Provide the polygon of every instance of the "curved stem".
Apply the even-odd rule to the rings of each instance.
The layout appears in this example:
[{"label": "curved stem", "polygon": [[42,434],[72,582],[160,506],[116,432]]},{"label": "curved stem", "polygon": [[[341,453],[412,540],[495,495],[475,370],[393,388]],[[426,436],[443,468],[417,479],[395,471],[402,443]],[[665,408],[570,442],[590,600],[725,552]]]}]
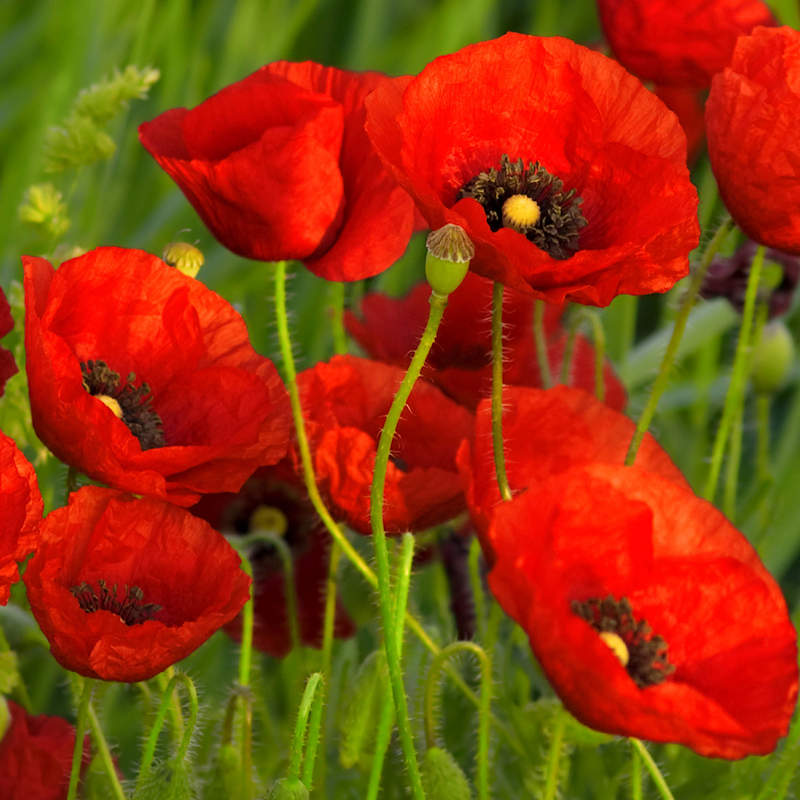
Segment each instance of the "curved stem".
[{"label": "curved stem", "polygon": [[252,647],[254,620],[254,583],[252,566],[245,552],[240,551],[242,569],[250,579],[248,599],[242,610],[242,623],[238,681],[240,686],[245,687],[249,685],[252,660]]},{"label": "curved stem", "polygon": [[712,261],[728,234],[732,224],[730,217],[726,217],[717,230],[706,248],[699,266],[691,276],[689,285],[674,324],[673,331],[645,407],[637,423],[636,429],[626,456],[625,465],[630,466],[634,464],[637,452],[642,440],[650,425],[660,399],[668,383],[672,366],[677,354],[679,345],[684,333],[690,312],[696,300],[704,278]]},{"label": "curved stem", "polygon": [[544,389],[552,388],[553,382],[549,360],[546,337],[544,329],[544,319],[545,303],[541,300],[534,301],[533,326],[533,332],[542,387]]},{"label": "curved stem", "polygon": [[[313,674],[308,678],[299,708],[292,745],[290,764],[288,775],[290,779],[299,780],[303,759],[309,716],[312,706],[317,696],[317,689],[320,688],[320,698],[324,688],[322,675],[318,672]],[[313,757],[311,767],[313,774]],[[321,705],[321,698],[319,704]]]},{"label": "curved stem", "polygon": [[492,389],[491,404],[493,444],[495,469],[501,496],[504,500],[510,500],[512,496],[506,472],[502,429],[503,347],[502,318],[503,284],[495,282],[493,290],[492,321]]},{"label": "curved stem", "polygon": [[409,719],[407,702],[401,669],[397,635],[395,634],[385,530],[383,520],[383,499],[385,482],[391,446],[400,417],[433,343],[447,303],[447,296],[432,292],[430,298],[430,310],[427,324],[404,378],[397,391],[388,413],[378,441],[372,486],[370,514],[377,569],[380,608],[384,631],[385,645],[399,733],[414,796],[420,799],[424,796]]},{"label": "curved stem", "polygon": [[631,743],[646,767],[663,800],[675,800],[661,772],[649,752],[641,741],[634,738],[630,738]]},{"label": "curved stem", "polygon": [[426,679],[424,700],[426,740],[428,748],[436,746],[435,718],[436,702],[436,694],[442,669],[448,659],[457,653],[466,652],[476,656],[480,664],[481,676],[478,747],[476,757],[478,800],[489,800],[489,725],[492,683],[492,670],[491,661],[486,651],[475,642],[459,641],[446,646],[433,660]]},{"label": "curved stem", "polygon": [[395,606],[395,630],[397,638],[398,653],[402,655],[404,627],[403,623],[406,611],[414,553],[415,539],[412,533],[405,533],[402,538],[402,547],[400,557],[397,562],[395,585],[396,589]]},{"label": "curved stem", "polygon": [[67,800],[76,800],[78,783],[80,778],[85,736],[88,718],[89,706],[95,680],[84,678],[82,691],[78,709],[75,734],[75,741],[67,796]]},{"label": "curved stem", "polygon": [[394,706],[391,691],[387,690],[384,695],[384,700],[375,737],[375,749],[371,766],[366,800],[377,800],[380,787],[380,783],[385,757],[389,744],[394,723]]},{"label": "curved stem", "polygon": [[751,334],[756,298],[764,257],[765,248],[762,244],[757,250],[750,269],[741,325],[729,387],[726,395],[722,416],[713,445],[708,478],[701,496],[705,499],[713,502],[728,436],[744,397],[749,363],[749,353],[752,345]]},{"label": "curved stem", "polygon": [[560,765],[564,735],[567,720],[565,711],[561,707],[557,708],[552,737],[545,770],[545,783],[543,800],[554,800],[558,794]]},{"label": "curved stem", "polygon": [[111,755],[110,750],[97,715],[90,701],[88,707],[88,718],[92,733],[92,738],[106,774],[114,796],[118,800],[126,800],[124,791],[120,783]]}]

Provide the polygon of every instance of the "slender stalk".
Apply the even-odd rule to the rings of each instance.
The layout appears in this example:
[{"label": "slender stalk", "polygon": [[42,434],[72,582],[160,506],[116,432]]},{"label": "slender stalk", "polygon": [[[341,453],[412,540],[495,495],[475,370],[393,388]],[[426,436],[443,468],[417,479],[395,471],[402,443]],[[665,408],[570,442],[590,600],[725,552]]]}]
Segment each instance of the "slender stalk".
[{"label": "slender stalk", "polygon": [[565,712],[559,707],[557,711],[545,770],[545,784],[543,796],[543,800],[554,800],[557,796],[559,785],[560,762],[561,758],[566,721]]},{"label": "slender stalk", "polygon": [[757,453],[756,458],[757,476],[760,481],[769,480],[771,473],[769,450],[770,442],[770,416],[771,396],[761,393],[756,395],[757,433]]},{"label": "slender stalk", "polygon": [[546,338],[544,328],[544,320],[545,302],[537,299],[534,303],[533,326],[533,332],[542,387],[545,389],[551,388],[553,384],[553,380],[549,361]]},{"label": "slender stalk", "polygon": [[250,579],[248,599],[242,611],[242,627],[240,651],[238,683],[243,687],[249,686],[252,661],[252,647],[254,620],[254,586],[252,566],[246,554],[240,552],[242,569]]},{"label": "slender stalk", "polygon": [[575,342],[577,337],[577,333],[581,320],[581,315],[576,313],[571,315],[567,333],[567,337],[563,353],[559,381],[562,384],[568,385],[570,381],[570,375],[574,353]]},{"label": "slender stalk", "polygon": [[631,737],[630,742],[643,762],[663,800],[675,800],[660,770],[647,749],[641,741]]},{"label": "slender stalk", "polygon": [[379,601],[384,631],[384,640],[397,720],[398,731],[405,758],[412,790],[415,797],[421,800],[424,796],[410,724],[406,697],[401,669],[397,636],[394,629],[393,605],[391,593],[388,556],[383,518],[383,500],[385,481],[391,446],[400,417],[433,343],[447,303],[447,297],[432,291],[430,298],[430,310],[427,324],[407,371],[391,405],[378,441],[371,495],[370,515],[378,578]]},{"label": "slender stalk", "polygon": [[325,697],[325,681],[321,673],[315,673],[321,677],[319,689],[314,698],[308,728],[308,733],[303,768],[302,781],[310,791],[313,786],[313,777],[317,754],[321,743],[320,735]]},{"label": "slender stalk", "polygon": [[306,735],[310,712],[318,690],[322,684],[322,674],[314,673],[308,678],[299,708],[292,745],[290,764],[287,776],[291,779],[300,779],[301,770],[306,739]]},{"label": "slender stalk", "polygon": [[476,627],[480,639],[485,639],[487,621],[486,614],[486,600],[481,573],[481,561],[482,551],[477,537],[473,537],[470,548],[469,557],[469,566],[470,582],[475,605]]},{"label": "slender stalk", "polygon": [[348,351],[347,339],[344,324],[344,312],[345,284],[340,281],[330,281],[328,289],[328,313],[330,317],[335,354],[346,354]]},{"label": "slender stalk", "polygon": [[761,245],[757,250],[750,269],[741,326],[728,391],[726,395],[722,416],[712,449],[711,464],[702,497],[713,502],[727,440],[735,418],[743,401],[749,365],[749,355],[752,343],[751,335],[757,292],[763,264],[765,247]]},{"label": "slender stalk", "polygon": [[88,707],[88,719],[92,734],[92,739],[99,755],[109,782],[113,795],[116,800],[126,800],[124,791],[120,783],[110,750],[97,715],[90,701]]},{"label": "slender stalk", "polygon": [[642,763],[636,749],[632,745],[631,750],[631,800],[643,800],[642,769]]},{"label": "slender stalk", "polygon": [[413,534],[405,533],[402,538],[402,550],[396,566],[395,595],[395,630],[397,638],[397,645],[398,653],[402,655],[404,627],[403,623],[407,606],[413,560],[415,541]]},{"label": "slender stalk", "polygon": [[717,230],[708,245],[698,267],[691,276],[689,285],[674,324],[673,331],[645,407],[638,421],[625,461],[626,466],[633,465],[641,442],[651,423],[659,401],[669,381],[672,366],[677,354],[679,345],[684,333],[690,312],[696,300],[704,278],[713,259],[730,231],[732,224],[730,217],[726,217]]},{"label": "slender stalk", "polygon": [[601,402],[605,402],[605,380],[604,376],[606,343],[606,338],[602,323],[598,314],[584,309],[584,316],[588,319],[592,329],[592,334],[595,353],[595,396]]},{"label": "slender stalk", "polygon": [[493,446],[496,475],[501,497],[505,500],[510,500],[512,496],[506,472],[503,437],[502,432],[502,381],[503,363],[502,318],[503,286],[500,282],[495,282],[493,290],[492,323],[492,388],[491,405]]},{"label": "slender stalk", "polygon": [[385,693],[377,730],[375,736],[375,749],[371,766],[366,800],[377,800],[385,757],[390,742],[392,729],[394,724],[394,705],[391,691],[387,687]]},{"label": "slender stalk", "polygon": [[87,726],[89,706],[94,685],[94,680],[84,678],[82,691],[78,709],[72,762],[68,789],[67,800],[75,800],[77,796],[77,790],[81,772],[85,735]]}]

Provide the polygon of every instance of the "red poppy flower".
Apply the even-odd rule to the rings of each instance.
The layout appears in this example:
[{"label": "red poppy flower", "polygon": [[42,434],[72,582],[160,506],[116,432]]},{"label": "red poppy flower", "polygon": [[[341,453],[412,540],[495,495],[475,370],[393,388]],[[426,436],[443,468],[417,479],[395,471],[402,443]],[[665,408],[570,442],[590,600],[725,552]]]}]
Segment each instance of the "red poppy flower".
[{"label": "red poppy flower", "polygon": [[[491,393],[491,320],[492,282],[469,272],[461,285],[449,296],[447,309],[439,329],[423,375],[459,403],[474,412],[480,399]],[[403,299],[395,299],[379,293],[368,294],[361,302],[361,318],[347,311],[345,321],[347,329],[372,358],[407,367],[426,323],[429,306],[430,286],[425,283],[417,286]],[[541,376],[532,332],[534,299],[530,296],[506,289],[503,302],[504,342],[504,383],[510,385],[541,386]],[[590,342],[579,333],[575,339],[568,379],[571,385],[594,391],[595,379],[595,354]],[[546,305],[544,323],[551,374],[557,380],[560,375],[568,336],[559,322],[563,307]],[[604,376],[606,392],[605,401],[612,408],[623,410],[627,400],[625,389],[607,361]]]},{"label": "red poppy flower", "polygon": [[796,135],[800,121],[800,32],[783,26],[779,28],[759,28],[750,36],[738,40],[730,66],[714,78],[706,107],[706,121],[709,156],[722,198],[736,222],[751,238],[762,244],[792,253],[800,253],[800,138]]},{"label": "red poppy flower", "polygon": [[414,198],[431,229],[453,222],[465,229],[477,250],[469,268],[480,274],[556,304],[568,300],[606,306],[616,295],[665,291],[688,272],[688,254],[698,242],[697,197],[686,168],[685,137],[675,117],[636,79],[606,57],[562,38],[541,38],[510,33],[496,40],[475,44],[431,62],[419,75],[379,86],[367,99],[367,130],[380,156]]},{"label": "red poppy flower", "polygon": [[39,437],[59,458],[96,479],[125,490],[158,496],[185,506],[197,501],[202,492],[236,491],[258,466],[277,462],[286,452],[291,424],[287,394],[273,363],[252,350],[243,318],[220,296],[142,251],[100,247],[61,266],[57,272],[42,258],[23,257],[25,268],[27,367],[33,423]]},{"label": "red poppy flower", "polygon": [[24,577],[31,608],[56,660],[66,668],[88,677],[114,681],[135,682],[150,678],[191,653],[240,610],[248,598],[250,580],[240,568],[240,558],[223,537],[205,522],[177,506],[152,498],[137,498],[112,490],[90,486],[70,495],[69,504],[50,513],[43,522],[37,551],[26,567]]},{"label": "red poppy flower", "polygon": [[[3,396],[6,381],[19,371],[13,355],[8,349],[0,348],[0,397]],[[0,338],[4,337],[14,328],[14,322],[11,313],[9,304],[4,293],[0,289]]]},{"label": "red poppy flower", "polygon": [[[404,375],[403,370],[386,364],[350,356],[340,356],[302,372],[298,379],[317,481],[321,491],[327,498],[334,516],[345,521],[356,531],[366,534],[371,532],[369,517],[371,487],[378,439],[388,410]],[[456,452],[460,442],[472,436],[473,418],[469,412],[446,397],[433,385],[420,381],[415,387],[399,423],[386,478],[384,508],[386,532],[418,531],[445,522],[465,509],[465,501],[455,462]],[[292,453],[295,464],[299,461],[298,454]]]},{"label": "red poppy flower", "polygon": [[756,26],[775,24],[775,19],[766,3],[761,0],[598,0],[599,17],[606,36],[615,55],[624,66],[639,77],[667,86],[702,88],[708,87],[713,76],[727,65],[738,37],[750,33]]},{"label": "red poppy flower", "polygon": [[[261,529],[283,536],[292,553],[300,639],[303,644],[319,648],[322,644],[330,547],[330,538],[292,470],[282,462],[276,467],[259,469],[244,485],[238,494],[205,495],[191,512],[205,519],[216,529],[228,534],[246,534]],[[254,574],[254,619],[253,642],[256,648],[277,658],[283,658],[291,649],[291,637],[288,619],[283,566],[278,553],[267,544],[259,544],[252,550],[250,557]],[[355,631],[354,625],[338,599],[333,633],[340,638],[350,637]],[[241,619],[237,618],[225,626],[225,631],[239,639],[241,630]]]},{"label": "red poppy flower", "polygon": [[[0,796],[5,800],[63,800],[67,796],[75,738],[75,728],[61,717],[27,714],[24,709],[12,701],[7,700],[11,719],[10,724],[0,740]],[[84,747],[83,767],[88,766],[90,754],[89,742],[86,738]]]},{"label": "red poppy flower", "polygon": [[8,602],[11,585],[20,579],[17,562],[24,560],[35,548],[43,510],[43,502],[39,489],[35,471],[11,438],[0,432],[0,606]]},{"label": "red poppy flower", "polygon": [[376,72],[358,73],[322,66],[313,62],[276,62],[227,87],[193,109],[176,108],[139,127],[141,143],[176,182],[215,237],[229,249],[245,257],[268,261],[299,258],[316,274],[327,279],[352,281],[380,273],[403,254],[414,227],[413,203],[382,167],[364,132],[364,97],[373,89],[390,79]]},{"label": "red poppy flower", "polygon": [[[601,403],[593,396],[579,389],[558,386],[548,390],[508,386],[504,392],[503,432],[507,474],[512,493],[519,493],[573,467],[594,462],[623,464],[635,427],[632,420]],[[490,401],[484,399],[477,409],[474,445],[463,444],[458,453],[458,464],[467,485],[467,500],[488,561],[492,563],[494,544],[488,529],[491,519],[501,501],[496,479],[492,438]],[[684,488],[689,488],[682,474],[650,434],[646,434],[637,453],[636,465],[650,473],[664,478]]]},{"label": "red poppy flower", "polygon": [[572,469],[534,486],[495,511],[490,534],[498,554],[488,584],[503,607],[528,633],[532,650],[565,706],[585,725],[611,733],[685,745],[703,755],[731,758],[770,752],[787,729],[797,697],[796,637],[781,592],[745,539],[713,506],[671,481],[641,469],[593,463]]}]

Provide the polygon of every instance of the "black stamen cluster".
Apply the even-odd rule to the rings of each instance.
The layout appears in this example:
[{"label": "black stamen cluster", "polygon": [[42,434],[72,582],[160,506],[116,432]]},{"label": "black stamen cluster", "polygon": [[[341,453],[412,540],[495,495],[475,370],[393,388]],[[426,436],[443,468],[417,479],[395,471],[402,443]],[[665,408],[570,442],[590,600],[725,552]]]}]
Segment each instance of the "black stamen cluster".
[{"label": "black stamen cluster", "polygon": [[165,446],[162,420],[152,407],[152,394],[147,382],[135,387],[136,374],[130,373],[126,381],[122,381],[119,374],[115,372],[103,360],[90,360],[81,364],[84,388],[93,396],[104,395],[114,398],[119,404],[123,414],[122,420],[133,434],[138,439],[143,450]]},{"label": "black stamen cluster", "polygon": [[155,615],[161,610],[162,606],[155,603],[143,603],[143,591],[137,586],[129,587],[125,585],[125,596],[121,600],[117,595],[117,583],[110,590],[103,579],[99,579],[97,583],[99,587],[99,592],[95,591],[91,584],[84,582],[69,589],[85,613],[92,613],[99,610],[109,611],[119,616],[127,626],[140,624],[147,620],[154,619]]},{"label": "black stamen cluster", "polygon": [[622,639],[628,649],[629,661],[625,668],[632,679],[640,689],[659,684],[675,671],[675,667],[669,662],[667,653],[668,645],[661,636],[654,635],[648,623],[634,618],[630,602],[624,597],[618,601],[610,595],[605,598],[591,598],[583,602],[573,601],[571,607],[573,612],[591,625],[598,633],[609,632],[616,634]]},{"label": "black stamen cluster", "polygon": [[471,197],[481,204],[486,214],[488,224],[494,232],[503,227],[502,206],[509,197],[520,194],[526,195],[538,204],[540,211],[540,220],[523,235],[553,258],[564,260],[572,256],[579,248],[579,232],[588,223],[581,211],[582,198],[576,195],[575,188],[565,192],[563,182],[551,174],[538,162],[529,162],[527,169],[521,158],[513,163],[505,153],[501,159],[500,169],[491,168],[472,179],[460,189],[459,198]]}]

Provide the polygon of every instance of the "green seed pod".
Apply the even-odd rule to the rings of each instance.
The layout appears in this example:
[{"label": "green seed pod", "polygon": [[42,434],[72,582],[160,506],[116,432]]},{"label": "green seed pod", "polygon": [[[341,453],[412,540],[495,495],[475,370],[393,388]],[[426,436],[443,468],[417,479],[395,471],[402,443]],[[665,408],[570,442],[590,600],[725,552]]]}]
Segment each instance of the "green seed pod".
[{"label": "green seed pod", "polygon": [[764,326],[759,340],[753,348],[751,364],[751,380],[755,391],[760,394],[772,394],[780,389],[787,377],[795,358],[795,347],[793,339],[785,324],[779,320],[774,320]]},{"label": "green seed pod", "polygon": [[449,752],[437,747],[430,747],[426,753],[421,766],[421,774],[423,786],[427,800],[471,800],[472,794],[469,782],[458,764]]},{"label": "green seed pod", "polygon": [[339,756],[341,765],[348,769],[357,764],[370,765],[374,747],[374,733],[378,727],[383,696],[388,684],[388,670],[383,650],[378,650],[369,655],[360,666],[350,688],[349,695],[343,704],[339,722],[340,743]]},{"label": "green seed pod", "polygon": [[469,264],[475,253],[474,246],[464,230],[458,225],[448,224],[429,234],[426,241],[428,252],[425,264],[426,277],[434,292],[441,295],[447,296],[460,285],[467,273]]},{"label": "green seed pod", "polygon": [[297,778],[282,778],[275,782],[270,789],[267,800],[308,800],[309,796],[309,792],[305,785]]}]

